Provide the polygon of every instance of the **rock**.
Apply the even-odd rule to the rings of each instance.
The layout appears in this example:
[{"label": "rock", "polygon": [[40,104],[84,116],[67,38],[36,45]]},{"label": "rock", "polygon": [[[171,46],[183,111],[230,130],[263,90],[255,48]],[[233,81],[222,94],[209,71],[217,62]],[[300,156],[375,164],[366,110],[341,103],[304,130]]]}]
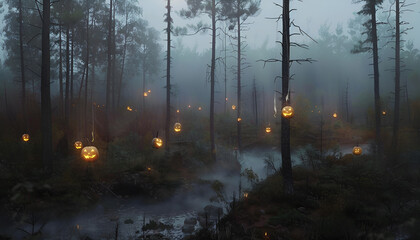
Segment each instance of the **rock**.
[{"label": "rock", "polygon": [[193,217],[189,217],[191,218],[186,218],[184,221],[184,225],[195,225],[197,223],[197,219]]},{"label": "rock", "polygon": [[193,225],[185,224],[182,228],[182,232],[185,233],[190,233],[190,234],[194,232],[195,228],[195,226]]}]

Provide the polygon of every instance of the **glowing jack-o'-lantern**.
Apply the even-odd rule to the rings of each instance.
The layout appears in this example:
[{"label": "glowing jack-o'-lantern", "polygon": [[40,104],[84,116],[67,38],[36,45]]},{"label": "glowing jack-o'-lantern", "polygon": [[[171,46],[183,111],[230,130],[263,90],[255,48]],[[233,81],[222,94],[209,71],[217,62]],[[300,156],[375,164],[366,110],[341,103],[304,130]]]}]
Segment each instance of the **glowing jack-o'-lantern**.
[{"label": "glowing jack-o'-lantern", "polygon": [[181,132],[182,127],[181,123],[178,123],[178,122],[174,124],[174,131],[178,133],[179,132]]},{"label": "glowing jack-o'-lantern", "polygon": [[285,118],[289,119],[293,117],[294,115],[294,109],[290,106],[286,106],[282,108],[282,116]]},{"label": "glowing jack-o'-lantern", "polygon": [[28,142],[30,138],[29,134],[24,134],[22,135],[22,139],[24,142]]},{"label": "glowing jack-o'-lantern", "polygon": [[179,113],[180,113],[180,110],[178,108],[176,112]]},{"label": "glowing jack-o'-lantern", "polygon": [[353,154],[356,155],[361,155],[362,153],[362,148],[358,146],[355,146],[353,149]]},{"label": "glowing jack-o'-lantern", "polygon": [[232,110],[236,110],[236,105],[232,105]]},{"label": "glowing jack-o'-lantern", "polygon": [[148,92],[144,92],[143,96],[146,97],[148,96]]},{"label": "glowing jack-o'-lantern", "polygon": [[152,170],[152,168],[151,167],[147,167],[147,171],[151,172]]},{"label": "glowing jack-o'-lantern", "polygon": [[386,111],[382,111],[382,115],[384,116],[388,113]]},{"label": "glowing jack-o'-lantern", "polygon": [[146,92],[151,93],[151,90],[150,89]]},{"label": "glowing jack-o'-lantern", "polygon": [[270,126],[267,126],[265,129],[266,134],[267,133],[271,133],[271,131],[272,131]]},{"label": "glowing jack-o'-lantern", "polygon": [[156,149],[158,149],[162,147],[163,146],[163,142],[161,138],[157,137],[155,138],[153,138],[152,143],[152,147]]},{"label": "glowing jack-o'-lantern", "polygon": [[332,117],[333,115],[333,118],[337,118],[338,117],[337,113],[333,113]]},{"label": "glowing jack-o'-lantern", "polygon": [[202,109],[201,105],[199,108],[198,106],[198,111],[201,111]]},{"label": "glowing jack-o'-lantern", "polygon": [[243,196],[245,197],[243,198],[248,198],[249,193],[248,192],[244,192]]},{"label": "glowing jack-o'-lantern", "polygon": [[238,119],[237,117],[237,122],[241,122],[242,120],[243,119],[239,117]]},{"label": "glowing jack-o'-lantern", "polygon": [[130,112],[134,110],[129,106],[127,106],[127,111],[131,111]]},{"label": "glowing jack-o'-lantern", "polygon": [[83,143],[80,141],[76,141],[74,144],[75,149],[79,150],[80,149],[83,147]]},{"label": "glowing jack-o'-lantern", "polygon": [[99,156],[99,152],[97,148],[93,146],[87,146],[83,148],[81,152],[81,155],[84,160],[88,162],[92,162],[96,160]]}]

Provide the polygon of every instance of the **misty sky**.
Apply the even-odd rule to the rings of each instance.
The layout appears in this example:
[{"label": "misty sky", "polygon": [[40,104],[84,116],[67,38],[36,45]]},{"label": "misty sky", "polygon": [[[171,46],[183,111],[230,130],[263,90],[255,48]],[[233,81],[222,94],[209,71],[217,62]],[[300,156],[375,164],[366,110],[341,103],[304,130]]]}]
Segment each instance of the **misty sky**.
[{"label": "misty sky", "polygon": [[[333,31],[338,24],[342,24],[346,28],[349,20],[354,17],[354,13],[360,10],[362,4],[353,4],[351,0],[303,0],[303,2],[296,1],[292,1],[291,7],[299,9],[293,12],[291,18],[313,37],[317,37],[319,28],[324,24],[328,24]],[[268,47],[274,46],[275,40],[282,39],[278,33],[276,36],[276,29],[280,29],[281,25],[277,28],[277,24],[275,20],[266,19],[269,17],[277,17],[282,10],[273,4],[273,2],[282,2],[278,0],[261,0],[261,10],[257,17],[253,17],[248,21],[253,23],[247,33],[247,41],[250,47],[260,47],[268,39]],[[143,9],[143,17],[148,20],[150,25],[154,27],[162,33],[166,25],[163,21],[163,15],[165,12],[166,0],[144,0],[140,2]],[[420,31],[418,30],[420,26],[420,4],[419,0],[410,0],[417,3],[410,7],[414,11],[403,15],[403,20],[409,21],[411,25],[415,27],[406,38],[414,42],[416,48],[420,48]],[[210,39],[208,34],[200,34],[196,36],[182,37],[182,41],[190,48],[197,48],[202,51],[210,47]],[[179,13],[174,15],[174,26],[184,26],[188,23],[192,23],[192,20],[185,20],[179,17]],[[172,0],[174,11],[177,12],[181,9],[186,7],[185,0]],[[388,8],[389,1],[385,0],[384,8]],[[203,17],[203,21],[207,21],[208,17]],[[162,42],[165,37],[161,34]],[[382,13],[385,9],[377,11]],[[306,42],[306,39],[301,40]]]}]

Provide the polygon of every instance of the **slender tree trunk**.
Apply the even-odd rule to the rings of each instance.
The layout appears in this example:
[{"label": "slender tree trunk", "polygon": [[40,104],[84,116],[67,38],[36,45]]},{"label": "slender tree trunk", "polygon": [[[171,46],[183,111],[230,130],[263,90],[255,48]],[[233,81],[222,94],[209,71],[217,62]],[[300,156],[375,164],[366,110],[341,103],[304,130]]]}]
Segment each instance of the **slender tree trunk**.
[{"label": "slender tree trunk", "polygon": [[255,117],[255,122],[258,127],[258,109],[257,92],[256,84],[256,80],[254,77],[253,90],[253,101]]},{"label": "slender tree trunk", "polygon": [[395,56],[395,85],[394,116],[393,129],[392,144],[392,148],[396,150],[396,153],[398,150],[398,137],[399,133],[400,103],[400,50],[401,48],[400,43],[401,45],[400,38],[400,4],[399,0],[395,0],[396,6],[396,33]]},{"label": "slender tree trunk", "polygon": [[[283,25],[282,48],[282,107],[289,105],[290,98],[289,93],[289,84],[290,70],[289,66],[290,62],[290,25],[289,6],[290,0],[283,0],[283,12],[282,16]],[[290,141],[290,120],[283,117],[281,119],[281,143],[282,165],[283,182],[284,192],[287,194],[293,194],[294,191],[293,186],[293,179],[291,162]]]},{"label": "slender tree trunk", "polygon": [[349,92],[349,84],[347,80],[347,83],[345,95],[345,102],[346,114],[346,118],[347,122],[351,122],[349,120],[349,100],[348,96]]},{"label": "slender tree trunk", "polygon": [[142,106],[143,112],[145,112],[145,104],[146,96],[145,98],[144,94],[146,91],[146,68],[144,63],[145,59],[143,61],[143,85]]},{"label": "slender tree trunk", "polygon": [[127,45],[127,39],[128,31],[127,33],[128,15],[128,11],[126,11],[125,21],[125,25],[124,42],[123,50],[122,63],[121,72],[119,80],[118,89],[118,93],[117,104],[118,108],[120,106],[120,102],[122,87],[122,83],[124,70],[125,64],[126,53]]},{"label": "slender tree trunk", "polygon": [[60,96],[59,97],[59,103],[60,115],[63,116],[64,111],[64,107],[63,103],[64,103],[63,84],[63,68],[62,49],[62,25],[63,24],[59,23],[60,27],[59,25],[59,92]]},{"label": "slender tree trunk", "polygon": [[166,153],[169,153],[170,149],[169,147],[170,137],[170,132],[171,110],[171,85],[170,81],[171,65],[171,25],[172,21],[171,14],[171,2],[172,1],[168,0],[167,5],[167,27],[166,31],[167,35],[167,66],[166,87],[166,114],[165,133],[165,137]]},{"label": "slender tree trunk", "polygon": [[84,122],[85,136],[88,136],[88,111],[87,107],[88,103],[88,92],[89,72],[89,61],[90,49],[89,30],[89,18],[90,10],[88,0],[87,3],[87,14],[86,19],[87,17],[86,24],[86,58],[85,62],[86,66],[86,77],[85,84],[84,111]]},{"label": "slender tree trunk", "polygon": [[214,161],[216,161],[215,137],[214,118],[214,105],[215,95],[214,91],[215,89],[215,75],[216,53],[216,29],[217,31],[216,24],[216,4],[215,0],[212,0],[212,8],[211,12],[212,12],[211,16],[212,20],[212,45],[211,72],[211,77],[210,110],[210,130],[211,152],[211,156]]},{"label": "slender tree trunk", "polygon": [[224,104],[224,111],[226,114],[227,110],[227,105],[228,101],[227,94],[227,36],[226,32],[227,28],[225,26],[224,43],[224,97],[225,95]]},{"label": "slender tree trunk", "polygon": [[110,126],[109,120],[110,122],[111,100],[111,81],[112,73],[111,75],[112,69],[112,18],[112,14],[113,2],[114,1],[110,0],[109,18],[108,27],[108,31],[107,48],[108,52],[107,53],[107,62],[108,66],[107,68],[106,89],[106,133],[107,131],[106,137],[107,141],[109,141],[110,133],[109,124]]},{"label": "slender tree trunk", "polygon": [[72,27],[71,40],[71,68],[70,85],[70,102],[73,103],[74,97],[73,84],[74,86],[74,26]]},{"label": "slender tree trunk", "polygon": [[70,32],[69,25],[67,25],[66,28],[66,78],[65,97],[65,134],[68,139],[68,135],[70,131],[70,112],[71,104],[69,100],[69,94],[70,74]]},{"label": "slender tree trunk", "polygon": [[115,2],[114,2],[112,10],[112,23],[111,21],[112,27],[112,69],[111,73],[112,87],[112,107],[113,111],[115,109],[116,97],[115,95],[117,90],[116,85],[116,78],[115,80],[116,74],[116,43],[115,24],[116,6]]},{"label": "slender tree trunk", "polygon": [[237,72],[237,85],[238,83],[237,90],[237,119],[238,117],[237,126],[237,135],[238,149],[240,153],[242,152],[242,148],[241,129],[241,123],[243,122],[238,120],[241,118],[241,109],[242,111],[241,102],[241,24],[240,19],[241,21],[240,14],[240,10],[241,12],[240,5],[240,0],[237,0],[238,9],[237,24],[238,29],[237,30],[238,37],[237,42]]},{"label": "slender tree trunk", "polygon": [[23,21],[22,4],[22,0],[19,0],[19,38],[20,58],[20,62],[21,78],[21,82],[22,112],[24,120],[25,130],[26,131],[28,131],[27,127],[27,123],[26,102],[26,89],[25,68],[24,54],[23,43]]},{"label": "slender tree trunk", "polygon": [[376,147],[375,152],[378,160],[382,152],[381,141],[381,108],[380,99],[379,76],[379,72],[378,41],[377,32],[376,15],[376,11],[375,2],[373,2],[371,18],[372,26],[372,32],[373,54],[374,77],[374,91],[375,113],[375,125],[376,143]]},{"label": "slender tree trunk", "polygon": [[43,0],[43,10],[42,33],[42,52],[41,75],[41,109],[42,119],[41,123],[42,137],[42,156],[44,167],[45,173],[49,176],[52,172],[52,116],[51,109],[50,86],[50,0]]}]

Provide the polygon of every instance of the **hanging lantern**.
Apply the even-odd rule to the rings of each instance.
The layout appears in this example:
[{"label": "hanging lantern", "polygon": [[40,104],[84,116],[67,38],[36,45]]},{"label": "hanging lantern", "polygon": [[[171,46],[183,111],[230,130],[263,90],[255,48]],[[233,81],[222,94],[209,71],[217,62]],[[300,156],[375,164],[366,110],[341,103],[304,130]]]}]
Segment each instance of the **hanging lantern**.
[{"label": "hanging lantern", "polygon": [[74,147],[78,150],[82,148],[83,147],[83,143],[81,141],[77,141],[74,143]]},{"label": "hanging lantern", "polygon": [[289,119],[293,117],[294,115],[294,109],[290,106],[285,106],[284,108],[283,106],[282,112],[282,116],[287,119]]},{"label": "hanging lantern", "polygon": [[147,167],[147,171],[151,172],[152,170],[152,168],[151,167]]},{"label": "hanging lantern", "polygon": [[174,124],[174,131],[178,133],[179,132],[181,132],[181,129],[182,125],[178,122]]},{"label": "hanging lantern", "polygon": [[331,116],[333,116],[333,118],[337,118],[338,117],[337,113],[335,113]]},{"label": "hanging lantern", "polygon": [[384,116],[388,113],[386,111],[382,111],[382,115]]},{"label": "hanging lantern", "polygon": [[22,139],[24,142],[28,142],[30,138],[29,134],[24,134],[22,135]]},{"label": "hanging lantern", "polygon": [[152,143],[152,147],[156,149],[158,149],[162,147],[163,146],[163,142],[161,138],[157,137],[155,138],[153,138]]},{"label": "hanging lantern", "polygon": [[271,133],[271,131],[272,131],[270,126],[267,126],[265,129],[266,134],[267,133]]},{"label": "hanging lantern", "polygon": [[151,93],[151,90],[150,89],[146,92]]},{"label": "hanging lantern", "polygon": [[362,153],[362,148],[358,146],[355,146],[353,149],[353,154],[356,155],[361,155]]},{"label": "hanging lantern", "polygon": [[178,108],[176,112],[179,113],[180,113],[180,110]]},{"label": "hanging lantern", "polygon": [[144,92],[143,96],[144,94],[144,97],[146,97],[148,96],[148,92]]},{"label": "hanging lantern", "polygon": [[236,105],[232,105],[232,110],[236,110]]},{"label": "hanging lantern", "polygon": [[127,111],[131,111],[130,112],[134,110],[129,106],[127,106]]},{"label": "hanging lantern", "polygon": [[81,152],[81,155],[84,160],[88,162],[92,162],[96,160],[99,156],[99,152],[97,148],[93,146],[86,146],[88,147],[84,147]]},{"label": "hanging lantern", "polygon": [[198,106],[198,111],[201,111],[202,109],[201,105],[199,108]]},{"label": "hanging lantern", "polygon": [[237,122],[241,122],[242,120],[242,118],[238,117],[237,120]]},{"label": "hanging lantern", "polygon": [[228,100],[227,96],[225,99],[226,103]]},{"label": "hanging lantern", "polygon": [[191,105],[188,105],[188,108],[191,108]]}]

